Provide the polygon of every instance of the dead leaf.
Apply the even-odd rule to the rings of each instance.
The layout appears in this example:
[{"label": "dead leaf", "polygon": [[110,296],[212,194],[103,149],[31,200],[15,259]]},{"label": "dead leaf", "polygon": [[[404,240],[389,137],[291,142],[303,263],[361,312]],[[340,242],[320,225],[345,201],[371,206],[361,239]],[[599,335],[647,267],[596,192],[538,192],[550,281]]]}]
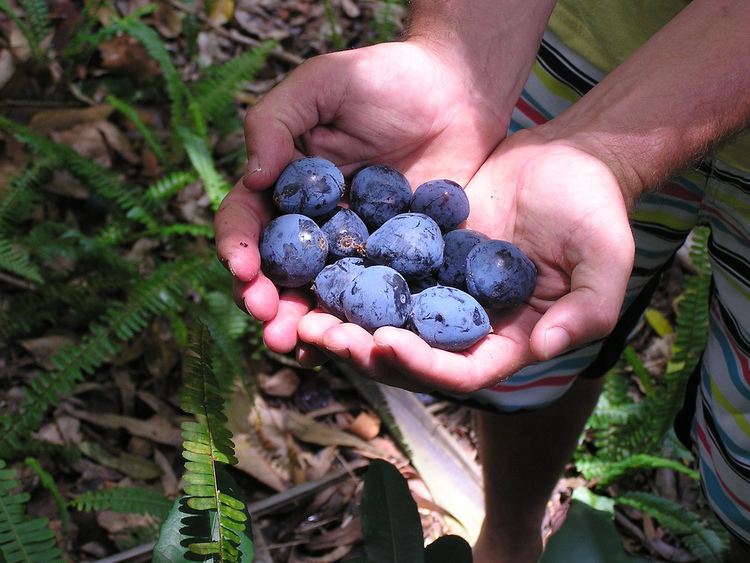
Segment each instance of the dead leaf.
[{"label": "dead leaf", "polygon": [[318,551],[332,548],[338,546],[345,545],[352,546],[361,541],[363,537],[361,521],[358,516],[349,520],[346,524],[332,530],[324,532],[318,536],[314,537],[306,544],[306,548],[313,551]]},{"label": "dead leaf", "polygon": [[131,164],[136,164],[140,162],[138,155],[134,152],[126,136],[114,125],[108,121],[102,120],[96,122],[96,126],[110,147],[126,161]]},{"label": "dead leaf", "polygon": [[32,51],[27,39],[17,26],[12,25],[8,39],[9,47],[14,57],[21,62],[25,62],[29,60],[32,55]]},{"label": "dead leaf", "polygon": [[235,455],[238,460],[236,467],[278,492],[288,489],[290,485],[290,477],[289,472],[278,464],[272,462],[261,448],[252,443],[248,434],[236,434],[232,437],[235,444]]},{"label": "dead leaf", "polygon": [[72,175],[69,171],[58,169],[54,171],[50,182],[44,184],[44,190],[51,193],[75,199],[84,200],[89,198],[91,192],[85,185]]},{"label": "dead leaf", "polygon": [[78,447],[82,453],[102,465],[116,470],[125,475],[138,480],[150,480],[161,476],[161,471],[159,467],[151,461],[140,458],[124,453],[117,455],[111,454],[101,446],[93,442],[84,442],[79,443]]},{"label": "dead leaf", "polygon": [[349,433],[337,429],[330,425],[318,422],[311,418],[301,414],[291,411],[286,411],[286,428],[291,432],[300,440],[310,443],[326,446],[334,445],[339,446],[348,447],[374,454],[384,454],[376,448],[359,438]]},{"label": "dead leaf", "polygon": [[208,17],[210,22],[215,25],[222,25],[228,22],[232,19],[234,11],[234,0],[211,0],[209,3],[209,15]]},{"label": "dead leaf", "polygon": [[259,378],[259,387],[267,394],[276,397],[289,397],[293,395],[299,386],[300,379],[295,370],[288,368],[284,368],[271,375],[261,374]]},{"label": "dead leaf", "polygon": [[96,413],[77,410],[66,405],[65,409],[70,415],[101,427],[115,429],[123,429],[134,435],[162,444],[174,446],[180,446],[182,442],[181,431],[167,420],[160,416],[156,415],[146,420],[109,413]]},{"label": "dead leaf", "polygon": [[54,365],[51,361],[51,359],[57,351],[64,346],[75,343],[75,339],[70,336],[64,335],[47,335],[39,338],[20,340],[19,344],[33,356],[36,363],[43,368],[50,370],[54,369]]},{"label": "dead leaf", "polygon": [[30,120],[29,127],[33,130],[40,133],[47,133],[51,131],[57,131],[69,129],[77,125],[105,120],[113,113],[113,107],[107,104],[100,105],[81,108],[68,108],[44,110],[35,113]]},{"label": "dead leaf", "polygon": [[381,419],[374,414],[367,411],[362,411],[353,419],[346,429],[353,434],[367,441],[369,441],[376,437],[380,432],[381,424]]},{"label": "dead leaf", "polygon": [[13,75],[15,71],[15,65],[12,54],[9,49],[0,49],[0,91],[6,85]]},{"label": "dead leaf", "polygon": [[287,563],[333,563],[341,561],[352,549],[353,545],[344,545],[337,547],[330,552],[324,555],[315,557],[311,556],[298,555],[296,547]]},{"label": "dead leaf", "polygon": [[340,5],[347,17],[352,18],[356,18],[360,17],[361,13],[360,9],[357,5],[353,0],[339,0]]},{"label": "dead leaf", "polygon": [[97,523],[110,534],[118,534],[125,531],[148,526],[156,526],[157,520],[152,516],[147,514],[121,513],[105,510],[97,513]]},{"label": "dead leaf", "polygon": [[158,2],[156,11],[154,12],[153,21],[154,26],[161,35],[168,39],[173,39],[178,37],[182,32],[184,14],[174,9],[165,1]]},{"label": "dead leaf", "polygon": [[330,446],[322,449],[315,454],[308,452],[303,452],[298,456],[306,464],[306,470],[307,480],[311,481],[320,479],[326,475],[330,470],[338,452],[337,446]]},{"label": "dead leaf", "polygon": [[129,35],[121,35],[100,44],[99,49],[103,67],[111,71],[122,72],[131,76],[139,82],[159,75],[160,71],[158,64],[138,41]]},{"label": "dead leaf", "polygon": [[[179,360],[179,355],[169,323],[164,318],[158,317],[149,325],[145,346],[144,358],[148,371],[153,377],[158,379],[166,377],[173,369]],[[151,241],[157,245],[159,244],[155,241]]]},{"label": "dead leaf", "polygon": [[50,137],[55,141],[67,145],[81,155],[86,157],[105,167],[110,167],[112,160],[107,146],[99,129],[93,123],[83,123],[64,131],[51,132]]},{"label": "dead leaf", "polygon": [[163,473],[161,479],[162,488],[166,496],[171,498],[179,495],[181,489],[179,481],[173,468],[166,457],[158,448],[154,448],[154,461],[161,469]]},{"label": "dead leaf", "polygon": [[80,421],[74,417],[63,415],[55,418],[54,422],[46,424],[35,434],[40,439],[47,442],[59,445],[78,445],[83,439],[80,430]]}]

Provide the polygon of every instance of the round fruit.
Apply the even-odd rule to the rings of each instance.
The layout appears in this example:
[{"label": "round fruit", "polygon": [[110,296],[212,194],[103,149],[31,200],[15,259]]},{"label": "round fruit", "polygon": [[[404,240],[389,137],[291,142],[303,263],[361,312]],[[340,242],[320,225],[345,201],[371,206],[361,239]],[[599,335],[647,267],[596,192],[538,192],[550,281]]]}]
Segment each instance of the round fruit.
[{"label": "round fruit", "polygon": [[391,326],[400,327],[405,324],[411,308],[411,297],[408,286],[404,278],[394,269],[384,266],[372,266],[366,268],[356,276],[347,286],[342,295],[342,303],[346,319],[364,328],[369,331],[373,331],[382,326]]},{"label": "round fruit", "polygon": [[370,229],[375,229],[384,224],[387,220],[396,215],[408,211],[412,198],[412,191],[407,179],[398,171],[390,167],[381,165],[372,165],[361,170],[354,176],[350,188],[349,200],[351,209],[358,214]]},{"label": "round fruit", "polygon": [[274,187],[273,200],[282,213],[292,213],[303,214],[309,217],[314,217],[325,214],[335,208],[338,204],[345,191],[344,178],[341,172],[331,161],[318,157],[306,157],[292,162],[283,170]]},{"label": "round fruit", "polygon": [[412,310],[409,319],[409,327],[432,347],[450,351],[460,351],[469,348],[490,332],[490,322],[487,314],[481,305],[470,295],[456,288],[444,286],[437,286],[425,289],[413,297]]},{"label": "round fruit", "polygon": [[328,249],[327,239],[315,222],[306,216],[297,214],[287,214],[274,219],[264,228],[260,242],[261,267],[265,275],[279,287],[299,287],[311,282],[325,265]]},{"label": "round fruit", "polygon": [[365,269],[365,261],[360,258],[349,257],[341,259],[323,268],[314,280],[313,288],[320,306],[328,312],[345,321],[345,315],[342,300],[342,296],[345,289],[354,278]]},{"label": "round fruit", "polygon": [[486,235],[470,229],[456,229],[445,234],[443,237],[445,245],[443,262],[437,270],[436,274],[438,281],[442,284],[462,289],[466,288],[465,272],[466,270],[466,258],[468,254],[478,243],[489,240]]},{"label": "round fruit", "polygon": [[327,238],[329,245],[329,260],[335,260],[340,258],[358,256],[364,251],[364,245],[369,235],[367,228],[360,218],[351,209],[342,208],[320,228]]},{"label": "round fruit", "polygon": [[426,215],[417,213],[404,213],[391,218],[378,229],[370,235],[365,246],[366,257],[373,262],[393,268],[409,279],[428,277],[443,261],[444,242],[438,225]]},{"label": "round fruit", "polygon": [[536,283],[537,270],[532,261],[516,246],[506,241],[491,240],[477,244],[468,254],[466,260],[466,284],[469,293],[485,306],[493,308],[504,308],[522,303],[532,294]]},{"label": "round fruit", "polygon": [[428,181],[422,184],[415,190],[410,208],[411,212],[423,213],[433,218],[444,232],[451,231],[468,218],[470,209],[468,197],[460,185],[450,180],[440,179]]}]

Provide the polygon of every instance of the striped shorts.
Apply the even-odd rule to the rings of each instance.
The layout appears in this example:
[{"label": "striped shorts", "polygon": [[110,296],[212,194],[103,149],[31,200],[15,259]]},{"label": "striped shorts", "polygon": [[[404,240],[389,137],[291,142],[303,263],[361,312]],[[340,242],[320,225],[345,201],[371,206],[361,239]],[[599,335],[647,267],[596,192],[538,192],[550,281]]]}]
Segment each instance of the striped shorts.
[{"label": "striped shorts", "polygon": [[[750,544],[750,171],[750,155],[746,155],[747,170],[738,170],[716,159],[674,178],[660,190],[641,199],[631,216],[636,248],[636,259],[622,311],[621,322],[609,338],[543,363],[529,366],[498,386],[455,399],[477,406],[503,412],[534,409],[550,404],[565,393],[578,376],[600,377],[620,356],[628,334],[646,306],[661,273],[669,264],[694,226],[701,224],[710,226],[709,252],[714,278],[710,305],[709,336],[701,365],[690,432],[699,460],[703,487],[715,513],[735,535]],[[604,74],[566,47],[549,31],[545,36],[531,74],[513,114],[510,132],[540,124],[559,114],[594,86]]]}]

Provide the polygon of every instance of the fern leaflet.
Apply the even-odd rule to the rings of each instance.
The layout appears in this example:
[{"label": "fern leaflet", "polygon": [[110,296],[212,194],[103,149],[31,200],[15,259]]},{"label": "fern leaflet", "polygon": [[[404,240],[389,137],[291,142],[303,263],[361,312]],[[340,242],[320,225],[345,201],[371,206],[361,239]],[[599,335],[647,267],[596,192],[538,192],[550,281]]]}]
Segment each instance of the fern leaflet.
[{"label": "fern leaflet", "polygon": [[27,17],[33,37],[38,46],[51,32],[49,19],[48,4],[45,0],[19,0],[26,13]]},{"label": "fern leaflet", "polygon": [[14,470],[6,468],[6,463],[0,458],[0,552],[7,563],[26,562],[31,563],[63,561],[62,554],[56,543],[54,532],[50,529],[46,518],[29,518],[25,511],[25,506],[31,496],[25,492],[15,493],[20,487]]},{"label": "fern leaflet", "polygon": [[16,274],[32,282],[39,284],[43,283],[43,278],[38,268],[30,262],[28,252],[23,248],[7,239],[0,238],[0,270],[4,270]]},{"label": "fern leaflet", "polygon": [[183,456],[186,460],[184,479],[188,506],[194,510],[215,512],[217,524],[212,537],[190,544],[189,551],[207,557],[216,555],[220,561],[239,561],[240,553],[237,547],[240,543],[240,534],[244,534],[246,517],[243,502],[220,489],[218,474],[221,464],[237,464],[231,434],[226,427],[227,419],[223,412],[223,400],[219,393],[216,380],[208,361],[211,345],[209,333],[205,326],[199,325],[192,333],[191,351],[185,358],[183,366],[183,383],[180,398],[183,410],[196,416],[198,420],[194,422],[186,422],[181,425],[183,436]]},{"label": "fern leaflet", "polygon": [[136,128],[141,134],[144,140],[154,154],[160,162],[164,162],[165,158],[165,152],[163,147],[154,134],[143,121],[138,114],[138,111],[131,105],[113,95],[109,95],[106,99],[107,102],[131,121]]},{"label": "fern leaflet", "polygon": [[70,501],[69,505],[80,511],[96,511],[107,510],[122,513],[150,514],[164,520],[172,507],[173,501],[154,491],[147,489],[135,487],[120,487],[106,490],[92,491],[81,494]]},{"label": "fern leaflet", "polygon": [[185,129],[178,129],[178,133],[183,142],[185,148],[193,166],[200,176],[203,181],[205,191],[211,201],[214,210],[218,209],[221,202],[229,191],[230,187],[224,179],[216,169],[214,163],[212,156],[205,139]]}]

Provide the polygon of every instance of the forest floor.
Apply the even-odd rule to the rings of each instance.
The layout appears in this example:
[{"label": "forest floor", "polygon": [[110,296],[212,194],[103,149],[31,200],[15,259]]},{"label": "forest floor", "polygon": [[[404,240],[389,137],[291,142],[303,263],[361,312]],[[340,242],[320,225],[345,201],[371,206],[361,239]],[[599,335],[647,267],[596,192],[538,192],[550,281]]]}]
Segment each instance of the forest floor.
[{"label": "forest floor", "polygon": [[[316,370],[301,369],[292,359],[267,352],[262,346],[247,344],[245,361],[258,393],[252,399],[239,387],[227,409],[240,463],[231,471],[245,492],[249,505],[276,498],[254,522],[259,561],[332,562],[363,552],[358,508],[361,497],[363,460],[383,454],[406,476],[419,509],[427,542],[456,529],[449,516],[451,510],[436,503],[425,481],[387,428],[375,407],[335,365]],[[98,370],[55,407],[35,436],[44,441],[76,447],[84,454],[75,461],[44,460],[65,501],[86,491],[123,486],[145,486],[174,499],[181,491],[181,441],[179,423],[187,418],[179,409],[180,361],[169,322],[159,316],[106,367]],[[106,108],[105,97],[125,78],[136,93],[152,86],[160,68],[134,39],[124,34],[104,41],[72,75],[63,72],[60,57],[83,17],[83,3],[72,0],[48,1],[52,25],[47,47],[51,55],[44,65],[32,64],[30,50],[14,21],[0,13],[0,105],[3,115],[36,128],[87,157],[145,184],[160,174],[151,152],[133,145],[135,131]],[[235,0],[196,2],[156,1],[156,10],[142,18],[161,35],[183,80],[192,81],[199,69],[221,64],[271,38],[279,44],[256,77],[236,95],[238,113],[246,110],[304,60],[321,53],[362,46],[399,36],[406,12],[402,3],[371,0]],[[70,561],[96,561],[151,542],[158,525],[153,516],[105,512],[70,511],[71,523],[64,537],[58,504],[33,471],[17,463],[23,485],[33,491],[28,511],[49,518]],[[0,345],[0,408],[10,410],[21,398],[24,386],[39,369],[48,369],[52,354],[79,335],[49,330]],[[617,521],[628,553],[666,562],[695,560],[676,539],[645,514],[621,510]],[[480,464],[471,409],[425,397],[422,403],[426,414],[436,417],[468,459]],[[643,321],[630,340],[649,370],[659,374],[669,358],[671,342]],[[666,469],[636,476],[635,486],[693,503],[697,488],[682,475]],[[571,462],[550,501],[544,532],[547,537],[562,524],[574,488],[587,485]],[[211,209],[198,181],[178,196],[175,213],[195,224],[210,225]],[[34,157],[9,135],[0,136],[0,194],[7,187],[2,180],[17,173]],[[243,163],[231,157],[244,146],[241,130],[214,139],[214,156],[228,178],[238,178]],[[673,320],[673,301],[680,292],[682,269],[678,263],[665,277],[652,306]],[[45,189],[56,197],[70,198],[88,214],[89,192],[67,176],[59,174]],[[120,250],[131,259],[154,264],[165,250],[145,237]],[[146,5],[140,0],[103,1],[96,16],[102,23]],[[169,122],[169,108],[150,105],[141,109],[154,128]],[[290,500],[282,494],[306,482],[321,482],[314,494]],[[18,291],[24,282],[5,274],[0,277],[0,293]],[[324,479],[343,470],[347,476],[327,483]],[[133,555],[119,560],[144,561],[148,555]],[[8,1],[22,15],[22,2]],[[98,83],[94,90],[80,85]]]}]

